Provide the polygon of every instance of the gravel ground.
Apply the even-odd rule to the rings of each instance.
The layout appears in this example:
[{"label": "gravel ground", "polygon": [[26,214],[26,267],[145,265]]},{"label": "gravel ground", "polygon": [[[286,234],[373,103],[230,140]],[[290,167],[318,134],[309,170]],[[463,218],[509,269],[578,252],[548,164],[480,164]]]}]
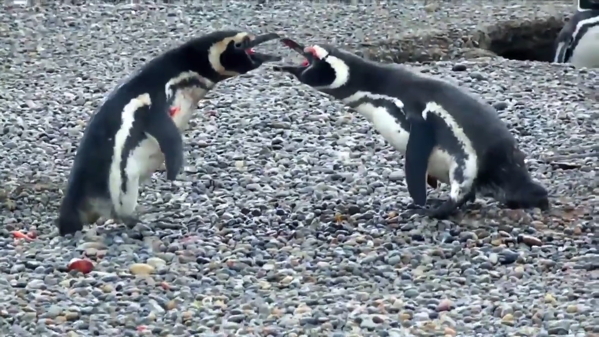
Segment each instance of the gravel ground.
[{"label": "gravel ground", "polygon": [[[360,117],[327,98],[265,68],[222,84],[203,102],[186,139],[188,165],[178,182],[166,182],[161,173],[145,188],[139,204],[146,210],[142,220],[153,228],[140,241],[135,233],[118,230],[104,234],[110,223],[69,239],[54,237],[53,223],[74,152],[88,118],[108,90],[145,60],[191,36],[228,27],[281,32],[304,42],[325,41],[347,45],[377,58],[398,48],[410,41],[439,41],[422,36],[446,34],[446,55],[462,55],[463,40],[454,41],[452,36],[466,36],[480,24],[552,16],[572,4],[519,7],[505,0],[500,7],[482,7],[472,0],[436,10],[411,1],[392,8],[370,6],[357,11],[350,6],[279,2],[266,6],[230,1],[225,5],[146,7],[87,5],[78,7],[4,8],[0,15],[0,93],[3,157],[1,162],[0,265],[0,330],[4,336],[135,336],[139,335],[264,336],[593,336],[599,334],[599,259],[597,231],[599,220],[598,155],[554,158],[567,152],[591,151],[599,142],[598,72],[555,65],[488,58],[416,65],[422,71],[453,79],[493,103],[520,141],[534,176],[552,191],[553,212],[501,210],[493,201],[479,200],[481,208],[442,222],[421,218],[405,219],[398,215],[409,201],[403,181],[403,159]],[[87,275],[65,270],[70,259],[84,255],[94,261],[95,270]],[[38,233],[34,240],[14,239],[14,230]]]}]

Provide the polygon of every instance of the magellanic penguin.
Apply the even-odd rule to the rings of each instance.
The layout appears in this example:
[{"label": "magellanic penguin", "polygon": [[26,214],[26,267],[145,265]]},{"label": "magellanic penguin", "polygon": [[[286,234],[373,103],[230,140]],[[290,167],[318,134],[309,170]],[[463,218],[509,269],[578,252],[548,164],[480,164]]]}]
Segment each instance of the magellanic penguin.
[{"label": "magellanic penguin", "polygon": [[175,180],[183,165],[183,144],[181,132],[185,130],[200,100],[220,81],[257,69],[265,62],[281,60],[279,56],[257,53],[253,48],[261,43],[280,38],[277,34],[254,35],[246,32],[230,31],[217,31],[189,41],[154,58],[122,83],[107,96],[87,126],[75,156],[66,191],[60,207],[57,225],[61,235],[74,233],[82,229],[84,224],[93,223],[101,217],[107,219],[111,218],[131,226],[136,223],[135,209],[137,205],[139,185],[145,181],[165,162],[167,180]]},{"label": "magellanic penguin", "polygon": [[599,68],[599,0],[578,0],[577,11],[564,26],[556,38],[554,48],[554,63],[570,63],[576,67]]},{"label": "magellanic penguin", "polygon": [[[314,45],[307,48],[289,39],[282,39],[283,43],[302,54],[306,59],[301,66],[281,66],[272,69],[290,73],[303,83],[332,96],[362,114],[391,145],[405,155],[405,172],[408,191],[413,200],[412,208],[419,214],[439,218],[448,217],[468,201],[474,201],[476,194],[495,197],[511,208],[549,208],[548,195],[546,189],[532,179],[525,164],[525,155],[518,149],[516,140],[491,106],[448,82],[411,71],[404,66],[384,64],[368,61],[348,52],[329,45]],[[450,197],[435,208],[425,206],[427,201],[426,180],[427,174],[450,186]]]}]

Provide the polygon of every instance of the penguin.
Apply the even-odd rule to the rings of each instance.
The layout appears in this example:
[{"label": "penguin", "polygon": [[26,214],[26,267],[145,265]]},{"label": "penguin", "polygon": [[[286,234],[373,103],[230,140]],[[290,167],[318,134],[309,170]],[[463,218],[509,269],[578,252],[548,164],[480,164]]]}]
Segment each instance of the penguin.
[{"label": "penguin", "polygon": [[253,48],[264,42],[281,38],[276,34],[255,35],[247,32],[233,31],[217,31],[193,39],[152,59],[131,76],[123,81],[106,97],[88,123],[75,156],[57,220],[58,231],[62,236],[82,230],[84,224],[94,223],[100,218],[113,219],[132,227],[137,223],[136,210],[139,188],[164,163],[167,180],[175,180],[184,164],[182,132],[186,129],[199,101],[219,82],[256,69],[266,62],[277,61],[281,57],[257,52]]},{"label": "penguin", "polygon": [[[490,105],[460,88],[446,81],[413,71],[402,65],[379,63],[363,59],[356,55],[331,45],[315,45],[307,47],[287,38],[280,40],[286,45],[304,56],[305,60],[300,66],[274,66],[273,70],[291,74],[301,82],[335,98],[364,116],[385,139],[405,157],[405,172],[408,191],[413,201],[408,207],[414,213],[435,218],[445,218],[455,213],[468,201],[474,201],[477,195],[493,197],[511,208],[540,208],[547,211],[549,204],[547,190],[531,177],[525,164],[525,155],[518,147],[515,139]],[[427,174],[450,186],[449,198],[445,200],[430,200],[437,207],[427,204]]]},{"label": "penguin", "polygon": [[599,68],[599,0],[578,0],[577,11],[564,26],[556,38],[554,45],[554,63],[570,63],[576,67]]}]

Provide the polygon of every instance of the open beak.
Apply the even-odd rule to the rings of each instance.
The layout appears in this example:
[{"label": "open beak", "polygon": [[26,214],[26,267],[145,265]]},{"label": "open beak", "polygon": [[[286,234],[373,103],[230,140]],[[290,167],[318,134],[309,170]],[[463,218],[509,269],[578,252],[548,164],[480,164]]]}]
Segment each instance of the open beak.
[{"label": "open beak", "polygon": [[290,73],[296,76],[298,76],[311,65],[314,61],[314,57],[311,53],[305,52],[305,46],[299,43],[287,38],[282,38],[284,39],[279,40],[286,46],[292,49],[303,56],[305,59],[300,66],[281,66],[273,67],[273,70],[277,71],[281,71]]},{"label": "open beak", "polygon": [[266,62],[272,62],[279,61],[282,59],[280,56],[261,53],[255,51],[254,48],[262,43],[281,38],[277,33],[273,33],[266,34],[257,36],[252,40],[245,44],[243,47],[250,58],[257,67]]}]

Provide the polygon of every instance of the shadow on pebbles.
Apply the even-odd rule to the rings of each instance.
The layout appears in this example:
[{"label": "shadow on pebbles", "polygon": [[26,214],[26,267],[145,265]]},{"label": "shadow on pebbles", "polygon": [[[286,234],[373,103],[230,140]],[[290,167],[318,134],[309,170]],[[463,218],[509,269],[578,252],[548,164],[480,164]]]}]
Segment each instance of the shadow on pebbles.
[{"label": "shadow on pebbles", "polygon": [[[258,3],[230,1],[200,5],[125,5],[82,3],[76,6],[6,7],[0,12],[0,100],[1,186],[0,241],[0,329],[4,335],[83,336],[117,335],[196,336],[540,336],[556,335],[589,336],[599,333],[597,224],[599,220],[598,136],[597,72],[540,62],[506,60],[495,55],[543,60],[542,48],[570,11],[570,1],[544,5],[505,1],[499,6],[472,1],[424,5],[410,0],[396,5],[349,6],[290,2]],[[479,200],[479,208],[444,221],[397,216],[409,201],[403,181],[403,159],[360,117],[328,99],[266,68],[222,84],[203,102],[186,136],[187,166],[177,182],[168,183],[161,172],[144,188],[140,202],[146,227],[141,233],[102,223],[73,238],[55,238],[53,223],[73,155],[87,120],[108,90],[144,61],[194,35],[228,27],[277,32],[305,42],[333,42],[382,61],[412,61],[420,71],[447,78],[484,97],[508,123],[527,154],[532,174],[552,191],[553,211],[545,215],[535,210],[506,211],[490,200]],[[92,260],[93,271],[85,275],[66,268],[72,258]],[[291,53],[273,44],[269,47],[292,59]],[[445,188],[430,193],[445,197]]]}]

